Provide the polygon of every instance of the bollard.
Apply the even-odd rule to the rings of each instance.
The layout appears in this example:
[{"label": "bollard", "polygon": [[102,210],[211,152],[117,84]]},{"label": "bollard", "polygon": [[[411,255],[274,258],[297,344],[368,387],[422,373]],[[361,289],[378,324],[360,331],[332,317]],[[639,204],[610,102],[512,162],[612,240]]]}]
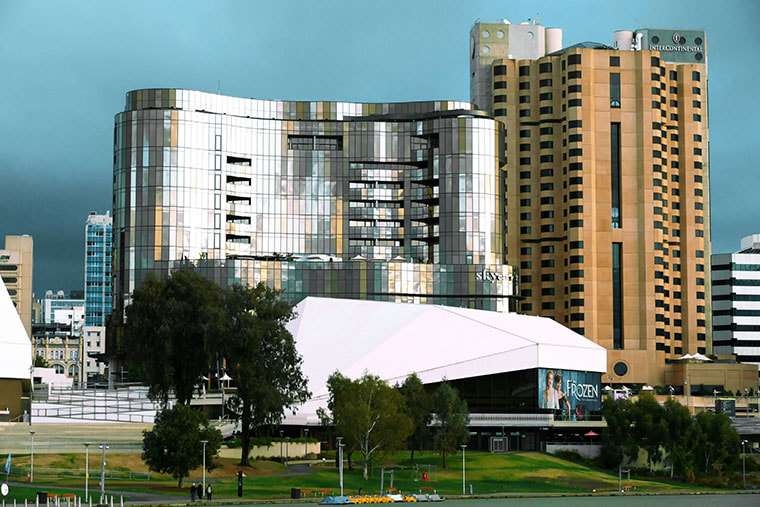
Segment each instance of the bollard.
[{"label": "bollard", "polygon": [[120,507],[124,507],[123,496],[124,495],[120,495]]},{"label": "bollard", "polygon": [[113,507],[113,495],[110,495],[110,507]]},{"label": "bollard", "polygon": [[88,500],[89,504],[88,502],[88,507],[92,507],[92,497],[90,496]]}]

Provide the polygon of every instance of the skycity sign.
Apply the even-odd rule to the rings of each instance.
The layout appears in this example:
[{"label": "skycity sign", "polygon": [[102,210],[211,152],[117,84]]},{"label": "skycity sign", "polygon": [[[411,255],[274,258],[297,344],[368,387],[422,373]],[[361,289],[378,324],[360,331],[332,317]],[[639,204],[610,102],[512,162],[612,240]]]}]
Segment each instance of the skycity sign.
[{"label": "skycity sign", "polygon": [[476,280],[481,281],[486,281],[492,283],[500,281],[512,281],[512,275],[486,270],[484,267],[483,270],[476,272]]}]

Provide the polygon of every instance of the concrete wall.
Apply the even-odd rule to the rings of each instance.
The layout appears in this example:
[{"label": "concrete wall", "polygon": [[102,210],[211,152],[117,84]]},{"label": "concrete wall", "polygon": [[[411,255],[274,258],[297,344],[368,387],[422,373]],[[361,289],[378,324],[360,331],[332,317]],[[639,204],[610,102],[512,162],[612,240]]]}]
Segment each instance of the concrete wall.
[{"label": "concrete wall", "polygon": [[562,444],[556,443],[554,444],[546,443],[546,453],[554,454],[560,451],[575,451],[582,457],[588,459],[595,459],[601,455],[601,444],[566,443]]}]

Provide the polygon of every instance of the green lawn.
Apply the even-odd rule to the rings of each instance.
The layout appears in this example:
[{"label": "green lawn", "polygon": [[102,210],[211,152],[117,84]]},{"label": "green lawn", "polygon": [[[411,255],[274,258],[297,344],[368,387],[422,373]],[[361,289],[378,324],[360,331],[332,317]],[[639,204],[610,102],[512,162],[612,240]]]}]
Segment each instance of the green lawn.
[{"label": "green lawn", "polygon": [[[474,494],[522,492],[566,492],[573,493],[615,491],[618,486],[618,476],[607,472],[546,454],[532,453],[493,454],[482,452],[468,452],[466,456],[467,483],[473,485]],[[443,469],[441,457],[431,452],[416,455],[416,463],[437,465],[438,469],[435,482],[415,481],[414,469],[408,452],[402,452],[374,465],[372,475],[366,482],[361,477],[361,463],[355,462],[353,471],[344,470],[344,489],[347,494],[356,494],[361,487],[364,494],[380,493],[380,467],[394,467],[394,487],[405,493],[417,493],[421,487],[433,487],[442,495],[459,495],[462,491],[461,454],[449,457],[447,469]],[[332,460],[314,465],[315,474],[290,477],[279,476],[286,470],[282,465],[267,461],[254,462],[255,468],[249,469],[244,480],[244,498],[289,498],[291,488],[319,490],[323,489],[339,493],[338,472]],[[180,490],[170,477],[152,474],[149,482],[109,480],[106,488],[114,490],[171,494],[186,496],[189,483],[200,478],[200,470],[196,470]],[[229,463],[222,468],[226,473],[222,476],[218,469],[214,474],[214,498],[237,497],[237,480]],[[631,481],[638,491],[658,491],[695,489],[682,483],[651,479],[638,479]],[[83,487],[82,479],[44,479],[35,477],[39,490],[45,490],[45,484],[66,487]],[[6,500],[33,498],[34,492],[12,487],[13,493]],[[79,464],[67,456],[56,463],[60,465],[65,461]],[[97,488],[97,478],[91,479],[90,486]],[[389,478],[386,477],[385,486],[389,486]]]}]

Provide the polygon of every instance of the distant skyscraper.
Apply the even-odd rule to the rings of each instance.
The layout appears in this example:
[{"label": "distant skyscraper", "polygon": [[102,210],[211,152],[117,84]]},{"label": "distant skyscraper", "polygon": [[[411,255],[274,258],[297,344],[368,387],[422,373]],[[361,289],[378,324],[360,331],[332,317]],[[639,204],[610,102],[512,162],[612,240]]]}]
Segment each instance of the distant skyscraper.
[{"label": "distant skyscraper", "polygon": [[5,249],[0,249],[0,274],[15,308],[18,312],[28,336],[31,336],[33,285],[33,238],[28,235],[17,236],[11,235],[5,237]]},{"label": "distant skyscraper", "polygon": [[760,289],[760,234],[754,234],[741,239],[741,248],[738,252],[712,255],[713,345],[716,354],[736,354],[739,361],[760,364]]},{"label": "distant skyscraper", "polygon": [[99,215],[92,211],[86,221],[85,237],[86,241],[85,262],[85,326],[105,326],[106,318],[110,315],[112,303],[112,287],[111,278],[112,270],[111,256],[113,240],[112,235],[112,218],[109,211],[104,215]]}]

